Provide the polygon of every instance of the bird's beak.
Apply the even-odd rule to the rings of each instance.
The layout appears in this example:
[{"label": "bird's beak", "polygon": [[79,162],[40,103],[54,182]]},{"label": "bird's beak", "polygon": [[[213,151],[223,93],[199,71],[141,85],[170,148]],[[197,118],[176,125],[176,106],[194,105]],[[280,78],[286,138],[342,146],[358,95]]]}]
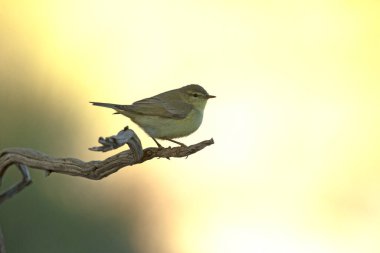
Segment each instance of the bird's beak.
[{"label": "bird's beak", "polygon": [[212,95],[207,95],[206,98],[208,99],[212,98],[216,98],[216,96]]}]

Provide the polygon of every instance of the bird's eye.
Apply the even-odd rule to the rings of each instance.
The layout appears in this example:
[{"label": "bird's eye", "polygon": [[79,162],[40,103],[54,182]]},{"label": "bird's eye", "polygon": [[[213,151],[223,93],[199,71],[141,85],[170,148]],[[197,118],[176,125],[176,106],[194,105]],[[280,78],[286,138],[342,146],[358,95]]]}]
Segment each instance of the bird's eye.
[{"label": "bird's eye", "polygon": [[196,93],[192,94],[193,97],[198,97],[198,94],[194,94]]}]

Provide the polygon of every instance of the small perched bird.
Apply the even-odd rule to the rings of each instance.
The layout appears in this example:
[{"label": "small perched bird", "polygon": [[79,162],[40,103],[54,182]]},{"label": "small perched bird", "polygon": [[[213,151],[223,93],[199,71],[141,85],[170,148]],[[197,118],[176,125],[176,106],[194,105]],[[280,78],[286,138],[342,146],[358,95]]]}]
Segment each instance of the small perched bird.
[{"label": "small perched bird", "polygon": [[161,93],[155,96],[137,101],[130,105],[121,105],[108,103],[90,102],[94,105],[111,108],[117,111],[115,114],[121,114],[129,118],[138,125],[154,140],[158,147],[162,147],[160,143],[155,139],[167,140],[183,146],[187,145],[172,139],[190,135],[198,129],[202,122],[204,109],[209,98],[216,98],[212,95],[209,95],[205,89],[199,85],[195,84],[191,84],[180,88]]}]

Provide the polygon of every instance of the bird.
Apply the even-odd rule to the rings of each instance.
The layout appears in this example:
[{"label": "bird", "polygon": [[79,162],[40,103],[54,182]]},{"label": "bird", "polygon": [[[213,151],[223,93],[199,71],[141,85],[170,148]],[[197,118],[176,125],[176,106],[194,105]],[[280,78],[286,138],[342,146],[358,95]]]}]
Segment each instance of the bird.
[{"label": "bird", "polygon": [[157,140],[157,139],[170,141],[186,148],[185,144],[172,139],[188,136],[197,130],[200,126],[202,122],[205,107],[207,103],[208,99],[217,97],[213,95],[209,95],[207,91],[201,86],[197,84],[190,84],[179,88],[167,91],[151,97],[136,101],[130,105],[125,105],[97,102],[89,102],[96,106],[111,108],[115,110],[115,114],[121,114],[129,118],[140,127],[152,138],[159,148],[164,148]]}]

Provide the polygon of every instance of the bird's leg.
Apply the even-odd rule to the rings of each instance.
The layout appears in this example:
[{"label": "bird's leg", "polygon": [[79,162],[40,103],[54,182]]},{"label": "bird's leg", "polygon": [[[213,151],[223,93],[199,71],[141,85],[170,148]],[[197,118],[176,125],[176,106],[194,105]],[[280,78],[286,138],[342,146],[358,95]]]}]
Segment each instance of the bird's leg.
[{"label": "bird's leg", "polygon": [[[159,149],[163,149],[164,148],[155,138],[151,137],[155,142],[157,145]],[[170,160],[170,157],[166,157],[166,159]]]},{"label": "bird's leg", "polygon": [[151,137],[155,142],[157,144],[158,148],[162,149],[163,147],[155,138]]},{"label": "bird's leg", "polygon": [[188,146],[183,143],[176,141],[172,139],[167,138],[163,140],[165,140],[170,141],[179,145],[183,147],[187,147]]}]

